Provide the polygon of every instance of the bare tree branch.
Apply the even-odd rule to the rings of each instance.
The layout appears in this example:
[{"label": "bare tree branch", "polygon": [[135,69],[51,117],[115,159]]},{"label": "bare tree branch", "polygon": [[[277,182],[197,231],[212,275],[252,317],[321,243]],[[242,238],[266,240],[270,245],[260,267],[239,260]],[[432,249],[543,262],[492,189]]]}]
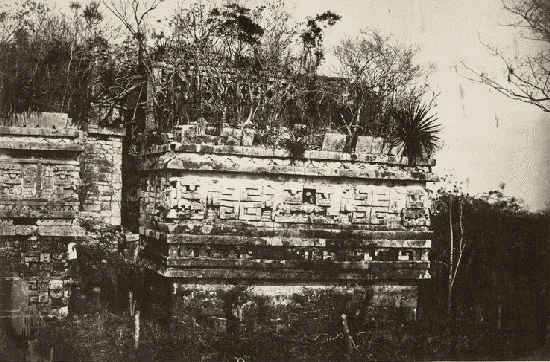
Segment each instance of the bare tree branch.
[{"label": "bare tree branch", "polygon": [[506,71],[506,80],[499,80],[499,77],[493,74],[488,74],[463,62],[459,62],[455,69],[458,74],[469,80],[486,85],[505,95],[511,99],[534,105],[545,112],[550,112],[550,91],[548,87],[550,83],[550,3],[546,0],[503,0],[504,8],[517,16],[519,21],[509,25],[517,27],[524,27],[530,30],[530,34],[523,37],[530,40],[542,41],[548,43],[542,50],[535,54],[526,56],[523,60],[511,59],[496,47],[484,44],[490,53],[498,59],[501,65]]}]

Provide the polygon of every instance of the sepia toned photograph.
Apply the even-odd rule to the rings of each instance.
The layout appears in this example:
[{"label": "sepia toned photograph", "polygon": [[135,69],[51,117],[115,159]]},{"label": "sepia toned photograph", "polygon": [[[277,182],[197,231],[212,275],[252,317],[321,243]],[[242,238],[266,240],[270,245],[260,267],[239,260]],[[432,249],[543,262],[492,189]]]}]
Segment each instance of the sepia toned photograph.
[{"label": "sepia toned photograph", "polygon": [[0,361],[156,362],[379,361],[550,361],[550,1],[542,0],[5,0],[0,1]]}]

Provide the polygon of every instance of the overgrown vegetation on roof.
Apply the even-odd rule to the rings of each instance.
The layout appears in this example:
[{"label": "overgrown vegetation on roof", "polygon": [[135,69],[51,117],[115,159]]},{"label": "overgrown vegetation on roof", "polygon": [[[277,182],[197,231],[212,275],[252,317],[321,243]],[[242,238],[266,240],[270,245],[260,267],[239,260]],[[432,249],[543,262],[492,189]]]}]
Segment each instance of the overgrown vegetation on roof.
[{"label": "overgrown vegetation on roof", "polygon": [[[327,49],[323,42],[331,28],[347,20],[330,11],[304,19],[304,23],[294,24],[282,1],[274,0],[260,6],[248,7],[228,1],[216,7],[203,3],[178,8],[164,20],[154,23],[152,16],[161,1],[154,0],[132,7],[123,0],[99,4],[96,0],[84,5],[72,3],[69,15],[50,8],[47,4],[28,0],[14,7],[2,7],[0,21],[0,115],[6,117],[18,112],[37,111],[67,112],[74,123],[84,126],[92,120],[105,125],[122,124],[129,130],[130,143],[137,143],[137,135],[145,131],[173,132],[175,126],[196,122],[200,118],[220,130],[226,125],[234,127],[249,126],[269,135],[281,127],[293,128],[294,124],[303,124],[312,135],[332,130],[347,134],[352,144],[358,135],[400,139],[395,116],[426,103],[431,115],[435,113],[432,102],[422,103],[435,97],[428,91],[427,80],[432,68],[416,62],[417,49],[399,43],[374,31],[364,32],[356,39],[345,39],[334,49]],[[319,72],[328,53],[336,55],[335,77],[328,77]],[[413,147],[429,156],[435,147]],[[429,143],[438,142],[435,136]]]}]

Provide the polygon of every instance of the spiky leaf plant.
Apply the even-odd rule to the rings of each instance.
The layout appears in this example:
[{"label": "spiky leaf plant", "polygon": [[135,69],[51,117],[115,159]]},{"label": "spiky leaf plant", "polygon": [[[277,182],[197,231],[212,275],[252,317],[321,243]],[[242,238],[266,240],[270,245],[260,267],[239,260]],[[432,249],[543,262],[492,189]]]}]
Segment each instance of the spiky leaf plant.
[{"label": "spiky leaf plant", "polygon": [[425,104],[416,104],[395,112],[394,115],[395,127],[391,136],[393,145],[400,147],[403,156],[406,156],[410,165],[415,165],[419,158],[431,156],[438,147],[440,139],[438,135],[441,130],[441,125],[437,123],[438,119],[435,114],[429,115],[431,107]]}]

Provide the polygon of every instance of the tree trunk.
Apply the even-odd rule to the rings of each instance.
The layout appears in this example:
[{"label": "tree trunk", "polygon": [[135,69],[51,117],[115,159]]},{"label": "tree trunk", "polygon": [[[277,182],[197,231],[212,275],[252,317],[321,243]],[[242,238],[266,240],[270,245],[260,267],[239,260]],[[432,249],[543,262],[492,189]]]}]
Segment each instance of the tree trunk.
[{"label": "tree trunk", "polygon": [[135,312],[134,319],[135,332],[134,335],[134,349],[137,350],[139,346],[139,342],[140,324],[140,312],[139,310]]},{"label": "tree trunk", "polygon": [[134,314],[134,309],[133,292],[131,291],[128,292],[129,306],[129,311],[131,316],[135,315]]},{"label": "tree trunk", "polygon": [[351,360],[352,346],[352,340],[351,340],[349,328],[347,322],[347,318],[345,314],[342,314],[343,328],[344,339],[345,345],[345,358],[346,362]]},{"label": "tree trunk", "polygon": [[[464,240],[463,214],[462,197],[459,200],[459,220],[460,234],[458,254],[458,259],[453,269],[454,262],[451,262],[451,269],[448,296],[449,294],[448,306],[449,314],[451,309],[452,303],[452,294],[454,285],[464,252],[465,243]],[[454,248],[454,235],[452,229],[452,220],[451,223],[451,247]],[[451,259],[454,259],[454,250],[451,250]]]},{"label": "tree trunk", "polygon": [[146,105],[146,118],[145,131],[157,131],[157,125],[155,121],[154,112],[154,83],[152,78],[154,74],[147,74],[147,82]]},{"label": "tree trunk", "polygon": [[449,262],[448,287],[447,311],[448,318],[451,314],[452,302],[452,282],[454,258],[454,239],[452,219],[452,194],[449,197],[449,216],[450,238],[450,249],[449,253],[450,257]]}]

